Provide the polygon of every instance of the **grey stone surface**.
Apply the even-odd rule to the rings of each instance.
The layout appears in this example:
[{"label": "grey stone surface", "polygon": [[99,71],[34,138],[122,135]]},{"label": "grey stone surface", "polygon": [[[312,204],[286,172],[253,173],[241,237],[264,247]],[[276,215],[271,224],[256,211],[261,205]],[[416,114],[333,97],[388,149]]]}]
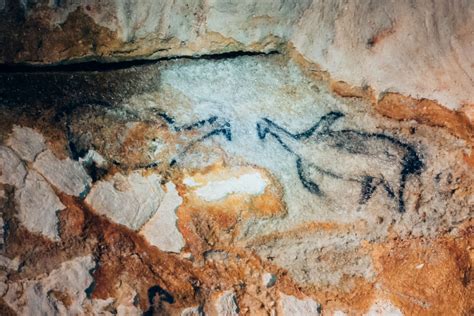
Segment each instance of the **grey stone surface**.
[{"label": "grey stone surface", "polygon": [[161,187],[160,178],[157,174],[152,174],[144,177],[139,170],[127,176],[120,174],[116,174],[109,180],[100,181],[93,186],[85,201],[99,214],[104,215],[115,222],[126,226],[134,230],[139,230],[158,210],[163,199],[164,193]]},{"label": "grey stone surface", "polygon": [[155,214],[143,226],[140,231],[140,234],[143,235],[148,242],[163,251],[179,253],[185,244],[184,239],[177,227],[177,221],[178,219],[176,214],[177,208],[182,204],[182,199],[176,190],[176,186],[171,183],[166,183],[166,191]]},{"label": "grey stone surface", "polygon": [[57,158],[49,149],[39,154],[33,165],[33,167],[47,179],[56,189],[69,195],[84,197],[89,190],[92,180],[79,162],[67,158],[62,160]]},{"label": "grey stone surface", "polygon": [[308,298],[303,299],[299,299],[293,296],[285,295],[287,294],[280,293],[280,300],[282,315],[286,316],[301,315],[310,315],[315,316],[320,315],[320,304]]},{"label": "grey stone surface", "polygon": [[58,229],[58,223],[57,212],[65,208],[47,181],[39,174],[35,171],[31,170],[26,177],[24,186],[15,191],[15,200],[18,207],[18,217],[20,221],[26,228],[32,232],[39,233],[53,240],[59,240]]}]

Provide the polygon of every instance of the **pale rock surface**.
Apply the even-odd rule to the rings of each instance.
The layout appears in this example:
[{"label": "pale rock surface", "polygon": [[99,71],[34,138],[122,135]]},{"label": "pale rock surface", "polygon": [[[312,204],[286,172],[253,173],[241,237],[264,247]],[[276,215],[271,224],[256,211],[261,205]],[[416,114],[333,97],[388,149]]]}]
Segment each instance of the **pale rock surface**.
[{"label": "pale rock surface", "polygon": [[199,306],[194,306],[196,307],[190,307],[186,308],[181,311],[181,316],[203,316],[204,314]]},{"label": "pale rock surface", "polygon": [[231,291],[227,291],[219,295],[215,302],[215,307],[217,314],[217,316],[237,316],[239,312],[239,310],[237,304],[235,293]]},{"label": "pale rock surface", "polygon": [[137,307],[133,305],[119,305],[116,310],[117,310],[117,316],[136,316],[143,315],[143,312]]},{"label": "pale rock surface", "polygon": [[369,316],[378,316],[382,315],[387,316],[403,316],[404,314],[395,306],[389,301],[381,300],[377,300],[371,307],[367,313],[364,315]]},{"label": "pale rock surface", "polygon": [[198,184],[191,178],[186,178],[183,182],[187,185],[195,189],[195,194],[202,199],[209,202],[221,200],[229,195],[234,194],[259,195],[263,193],[267,185],[265,180],[259,172],[255,172],[253,173],[244,174],[237,177],[232,177],[228,179],[216,181],[211,181],[203,185]]},{"label": "pale rock surface", "polygon": [[277,279],[275,275],[267,272],[262,275],[262,284],[266,287],[271,287],[276,283]]},{"label": "pale rock surface", "polygon": [[166,184],[166,191],[157,211],[142,228],[140,232],[150,244],[157,247],[163,251],[179,253],[185,245],[184,239],[177,227],[177,220],[176,211],[182,202],[182,198],[179,195],[174,184],[170,182]]},{"label": "pale rock surface", "polygon": [[338,0],[329,2],[313,1],[294,28],[294,32],[290,39],[298,50],[308,59],[319,64],[335,78],[359,86],[369,85],[379,93],[386,91],[398,92],[418,98],[433,99],[450,108],[457,109],[463,104],[473,104],[474,72],[472,65],[474,61],[474,21],[473,17],[474,1],[459,1],[449,2],[442,0],[426,1],[367,1],[363,2]]},{"label": "pale rock surface", "polygon": [[18,217],[21,223],[29,230],[33,232],[42,234],[53,240],[59,240],[58,229],[58,223],[57,212],[65,208],[49,184],[40,174],[33,170],[31,170],[26,177],[24,186],[15,191],[15,200],[18,207]]},{"label": "pale rock surface", "polygon": [[24,164],[15,153],[12,149],[4,146],[0,146],[0,183],[11,185],[19,188],[23,186],[27,172]]},{"label": "pale rock surface", "polygon": [[292,296],[280,293],[280,303],[283,316],[304,315],[316,315],[314,316],[320,315],[320,304],[311,299],[307,298],[302,300]]},{"label": "pale rock surface", "polygon": [[63,159],[58,159],[51,150],[46,150],[38,155],[33,165],[33,167],[47,179],[55,188],[69,195],[78,196],[83,197],[88,191],[92,181],[80,163],[69,158]]},{"label": "pale rock surface", "polygon": [[83,165],[86,166],[95,165],[98,167],[102,168],[106,168],[108,164],[107,160],[95,150],[89,150],[85,156],[79,158],[79,162]]},{"label": "pale rock surface", "polygon": [[[90,271],[96,266],[91,255],[84,257],[78,257],[62,263],[60,267],[52,271],[48,275],[44,275],[32,280],[21,280],[11,284],[6,294],[3,298],[8,305],[16,312],[23,315],[84,315],[83,304],[87,299],[85,291],[93,281]],[[66,306],[61,299],[61,297],[66,297],[70,303]]]},{"label": "pale rock surface", "polygon": [[116,223],[124,225],[134,230],[139,230],[155,213],[159,207],[164,195],[160,182],[161,178],[155,174],[143,176],[140,171],[135,171],[128,175],[116,174],[109,180],[98,181],[92,188],[85,200],[98,214],[104,215]]},{"label": "pale rock surface", "polygon": [[28,127],[23,127],[15,125],[13,128],[12,133],[8,139],[6,143],[9,147],[13,149],[20,157],[23,161],[33,162],[39,153],[40,153],[46,149],[46,146],[44,138],[40,133],[33,129]]},{"label": "pale rock surface", "polygon": [[11,259],[2,255],[0,255],[0,267],[7,268],[5,269],[16,271],[18,270],[20,263],[18,258]]},{"label": "pale rock surface", "polygon": [[[463,104],[473,104],[474,100],[471,92],[474,86],[472,65],[474,47],[473,20],[474,3],[470,1],[393,1],[389,2],[367,1],[363,3],[341,0],[327,2],[312,0],[296,1],[284,0],[268,1],[248,0],[235,2],[223,0],[204,1],[184,0],[173,2],[161,0],[145,0],[137,2],[125,2],[120,0],[88,1],[73,0],[59,3],[52,1],[44,3],[29,1],[10,14],[1,31],[5,34],[5,49],[0,51],[0,62],[55,63],[89,59],[113,61],[127,59],[198,55],[234,51],[255,51],[266,52],[278,49],[285,43],[293,44],[305,57],[327,69],[335,79],[361,86],[370,85],[380,93],[389,90],[421,98],[435,99],[449,108],[459,109]],[[43,25],[41,37],[29,30],[21,39],[17,37],[29,23],[16,24],[15,15],[27,17],[25,21]],[[102,30],[82,37],[63,27],[68,21],[89,28]],[[73,21],[80,14],[83,18],[79,22]],[[60,24],[66,34],[57,31]],[[71,37],[77,39],[70,43]]]}]

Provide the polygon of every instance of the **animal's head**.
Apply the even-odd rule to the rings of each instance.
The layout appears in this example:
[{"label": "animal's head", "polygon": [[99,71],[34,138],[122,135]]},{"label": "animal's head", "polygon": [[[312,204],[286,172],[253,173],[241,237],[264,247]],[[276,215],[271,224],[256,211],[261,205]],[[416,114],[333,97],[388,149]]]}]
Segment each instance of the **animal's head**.
[{"label": "animal's head", "polygon": [[267,134],[271,131],[271,122],[269,119],[265,118],[263,118],[256,123],[257,133],[258,137],[262,140],[266,138]]}]

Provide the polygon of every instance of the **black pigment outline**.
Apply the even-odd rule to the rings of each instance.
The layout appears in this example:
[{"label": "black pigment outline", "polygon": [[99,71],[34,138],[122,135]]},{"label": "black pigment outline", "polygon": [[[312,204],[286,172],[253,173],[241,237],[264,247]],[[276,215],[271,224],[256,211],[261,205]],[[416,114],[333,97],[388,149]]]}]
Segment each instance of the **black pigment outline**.
[{"label": "black pigment outline", "polygon": [[[290,148],[274,130],[279,131],[296,140],[304,140],[314,136],[314,134],[328,137],[341,136],[348,134],[356,135],[368,139],[373,138],[387,141],[398,147],[403,149],[405,153],[401,162],[402,168],[399,181],[398,202],[398,212],[403,213],[406,211],[404,197],[404,193],[407,180],[410,175],[420,175],[423,168],[423,162],[413,147],[398,140],[391,136],[379,133],[370,133],[347,129],[335,131],[331,130],[330,126],[337,120],[345,116],[340,112],[330,112],[320,118],[317,123],[307,130],[301,133],[292,133],[267,118],[262,119],[264,123],[257,123],[257,132],[259,139],[264,140],[267,134],[273,136],[282,147],[287,151],[296,156],[296,167],[298,176],[303,186],[310,192],[321,197],[323,193],[318,185],[307,178],[305,169],[303,165],[303,157],[301,157]],[[364,204],[371,198],[377,187],[381,185],[386,191],[388,196],[392,199],[397,198],[391,187],[386,180],[377,178],[370,176],[366,176],[362,181],[359,179],[347,179],[350,181],[356,181],[361,183],[361,194],[359,203]],[[314,166],[318,171],[324,174],[339,179],[343,178],[329,171],[321,169],[320,167]],[[352,152],[350,148],[345,148],[341,146],[336,147]]]},{"label": "black pigment outline", "polygon": [[[71,112],[81,106],[100,106],[106,108],[114,108],[111,103],[101,100],[90,100],[85,102],[79,102],[75,104],[71,104],[63,109],[60,114],[64,114],[66,117],[66,134],[68,141],[69,152],[72,159],[77,160],[86,154],[86,152],[80,152],[77,148],[74,141],[74,136],[71,127]],[[228,120],[224,120],[223,124],[194,141],[189,143],[177,156],[170,161],[169,166],[172,167],[178,162],[178,159],[184,155],[196,144],[214,136],[222,134],[228,141],[232,141],[232,136],[231,125]],[[186,125],[181,126],[177,126],[175,119],[164,112],[152,111],[152,113],[162,118],[168,126],[176,132],[189,131],[195,130],[213,124],[218,121],[219,117],[215,116]],[[145,165],[137,165],[133,168],[154,168],[158,166],[159,162],[155,162]],[[139,120],[138,116],[123,108],[121,110],[131,117]],[[123,164],[115,160],[110,161],[115,165],[122,166]],[[57,116],[55,120],[59,120]]]}]

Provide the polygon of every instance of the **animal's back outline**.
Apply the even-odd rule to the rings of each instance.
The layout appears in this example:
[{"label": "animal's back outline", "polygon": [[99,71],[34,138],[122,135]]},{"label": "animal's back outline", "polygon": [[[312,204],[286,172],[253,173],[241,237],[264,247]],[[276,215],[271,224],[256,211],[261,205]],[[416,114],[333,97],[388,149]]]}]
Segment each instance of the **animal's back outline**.
[{"label": "animal's back outline", "polygon": [[[105,108],[113,108],[114,106],[109,102],[102,100],[92,99],[94,100],[81,101],[71,104],[65,107],[58,114],[66,116],[66,135],[68,142],[69,155],[72,159],[77,160],[85,154],[78,151],[73,140],[73,134],[71,126],[71,117],[72,111],[82,106],[97,106]],[[177,163],[177,159],[188,152],[194,145],[216,135],[222,134],[228,141],[232,141],[232,136],[231,125],[229,121],[223,118],[224,124],[219,127],[210,131],[194,141],[189,143],[183,150],[170,160],[169,165],[171,167]],[[176,124],[176,120],[163,111],[152,111],[153,114],[162,118],[168,126],[176,132],[189,131],[195,130],[208,124],[212,124],[218,120],[219,116],[212,116],[207,119],[200,120],[190,124],[179,126]],[[158,162],[153,162],[151,163],[142,165],[138,165],[133,168],[144,169],[158,167]],[[129,115],[138,119],[138,116],[130,111],[124,108],[120,109]],[[112,159],[112,163],[118,166],[123,165],[118,161]]]},{"label": "animal's back outline", "polygon": [[[296,140],[304,140],[309,138],[318,133],[326,133],[326,135],[331,135],[331,133],[354,133],[359,136],[366,138],[375,138],[388,141],[394,145],[404,149],[405,153],[401,161],[402,167],[399,180],[398,201],[398,209],[400,213],[406,212],[404,197],[405,189],[407,180],[410,175],[420,175],[424,165],[421,159],[415,149],[411,145],[404,143],[393,137],[382,133],[370,133],[347,129],[340,130],[336,131],[330,130],[330,126],[338,119],[344,117],[344,113],[332,111],[321,117],[319,121],[311,127],[305,131],[300,133],[293,133],[284,128],[267,118],[262,119],[265,123],[284,133],[288,136]],[[307,190],[316,195],[321,196],[322,192],[318,184],[306,178],[303,163],[303,158],[293,151],[282,139],[279,135],[272,131],[267,127],[262,127],[261,123],[257,123],[257,132],[259,139],[264,140],[267,134],[271,134],[285,150],[296,156],[296,166],[298,176],[302,184]],[[373,184],[374,178],[369,176],[366,180],[361,182],[361,204],[365,203],[371,197],[378,185],[383,185],[389,196],[394,197],[395,195],[386,182]],[[320,168],[317,170],[335,178],[340,178],[340,177],[325,171]]]}]

